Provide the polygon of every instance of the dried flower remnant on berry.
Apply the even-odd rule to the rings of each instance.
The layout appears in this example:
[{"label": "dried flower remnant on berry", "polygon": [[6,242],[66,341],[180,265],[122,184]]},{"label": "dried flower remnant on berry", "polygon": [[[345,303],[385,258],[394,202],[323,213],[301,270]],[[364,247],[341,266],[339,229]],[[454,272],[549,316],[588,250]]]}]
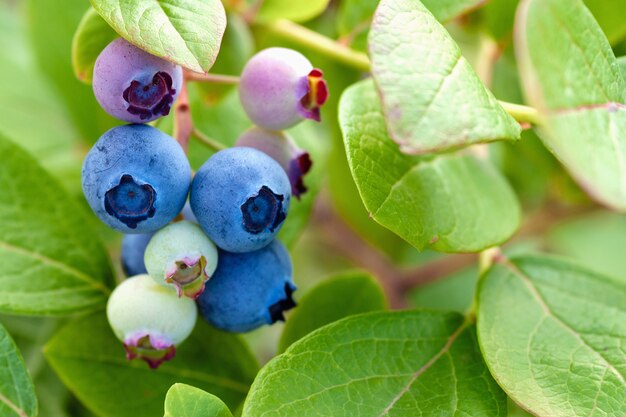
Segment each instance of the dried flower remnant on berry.
[{"label": "dried flower remnant on berry", "polygon": [[151,119],[154,116],[164,116],[168,115],[177,90],[172,87],[172,78],[167,72],[157,72],[154,76],[149,84],[145,84],[137,80],[133,80],[129,86],[123,93],[123,98],[128,104],[127,111],[134,115],[138,115],[143,120]]},{"label": "dried flower remnant on berry", "polygon": [[247,199],[245,203],[241,206],[241,210],[243,217],[243,226],[249,232],[255,234],[260,233],[267,228],[270,232],[274,232],[286,218],[282,204],[284,196],[275,194],[270,188],[264,186],[259,190],[258,194]]},{"label": "dried flower remnant on berry", "polygon": [[306,94],[301,98],[300,103],[302,107],[301,112],[305,118],[311,119],[319,122],[321,119],[320,110],[321,106],[325,104],[329,96],[326,80],[323,79],[323,72],[315,67],[308,75],[306,78],[307,90]]},{"label": "dried flower remnant on berry", "polygon": [[118,219],[132,229],[136,228],[138,223],[154,216],[156,211],[154,205],[156,198],[156,193],[152,186],[148,184],[138,184],[131,175],[123,175],[120,180],[119,184],[107,191],[105,195],[105,208],[108,213]]}]

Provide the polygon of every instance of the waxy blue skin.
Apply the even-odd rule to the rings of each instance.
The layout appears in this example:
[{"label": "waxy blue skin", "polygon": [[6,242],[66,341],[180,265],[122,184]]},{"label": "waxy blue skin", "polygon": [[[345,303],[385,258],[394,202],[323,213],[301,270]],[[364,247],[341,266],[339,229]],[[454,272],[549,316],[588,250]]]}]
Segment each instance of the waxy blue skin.
[{"label": "waxy blue skin", "polygon": [[213,155],[197,172],[191,187],[190,204],[199,224],[212,241],[221,249],[231,252],[248,252],[260,249],[268,244],[273,240],[283,224],[288,211],[291,198],[291,184],[283,168],[269,156],[255,149],[244,147],[236,147],[220,151]]},{"label": "waxy blue skin", "polygon": [[121,254],[121,258],[122,268],[127,277],[136,275],[147,274],[147,270],[144,261],[144,254],[147,246],[154,233],[150,233],[146,234],[131,234],[125,235],[122,241]]},{"label": "waxy blue skin", "polygon": [[202,317],[217,328],[231,332],[247,332],[264,325],[272,324],[278,320],[284,320],[281,313],[295,306],[290,294],[297,289],[292,281],[292,267],[289,254],[281,243],[277,239],[263,249],[247,253],[231,253],[220,250],[217,270],[207,283],[204,291],[197,300]]},{"label": "waxy blue skin", "polygon": [[82,175],[82,186],[84,194],[91,208],[100,219],[110,227],[127,234],[142,234],[154,232],[168,224],[179,214],[186,200],[191,180],[191,170],[184,151],[174,139],[159,130],[147,125],[127,125],[114,128],[105,133],[89,152],[83,164]]}]

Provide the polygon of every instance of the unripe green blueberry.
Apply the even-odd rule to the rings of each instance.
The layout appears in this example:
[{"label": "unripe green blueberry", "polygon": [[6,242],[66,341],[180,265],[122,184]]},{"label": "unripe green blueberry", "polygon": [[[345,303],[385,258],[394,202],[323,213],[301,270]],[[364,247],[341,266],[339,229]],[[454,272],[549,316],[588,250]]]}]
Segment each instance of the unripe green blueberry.
[{"label": "unripe green blueberry", "polygon": [[157,284],[149,275],[144,274],[129,278],[116,287],[109,299],[107,306],[107,315],[110,326],[118,339],[122,341],[126,350],[128,359],[140,358],[147,362],[152,369],[157,368],[161,363],[174,357],[177,345],[184,341],[190,334],[194,328],[197,317],[197,308],[194,301],[185,297],[179,298],[173,290]]},{"label": "unripe green blueberry", "polygon": [[169,225],[157,232],[152,238],[146,248],[144,260],[148,273],[157,283],[177,289],[178,297],[183,295],[193,299],[197,298],[204,289],[205,283],[213,274],[217,266],[218,254],[216,247],[204,233],[199,226],[189,221],[180,221]]}]

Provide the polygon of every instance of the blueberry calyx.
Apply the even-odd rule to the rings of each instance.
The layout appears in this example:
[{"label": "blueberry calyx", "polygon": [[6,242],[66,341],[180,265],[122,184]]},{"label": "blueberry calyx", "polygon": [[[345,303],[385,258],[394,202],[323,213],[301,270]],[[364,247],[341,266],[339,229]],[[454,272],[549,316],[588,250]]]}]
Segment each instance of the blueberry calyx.
[{"label": "blueberry calyx", "polygon": [[148,364],[151,369],[156,369],[164,362],[173,358],[176,353],[176,349],[173,343],[163,336],[157,336],[144,332],[139,332],[127,338],[123,343],[126,354],[126,359],[131,360],[137,358],[144,360]]},{"label": "blueberry calyx", "polygon": [[127,111],[131,114],[139,116],[141,120],[146,120],[158,115],[164,116],[168,115],[177,90],[172,88],[173,83],[172,78],[167,72],[156,72],[149,84],[144,84],[134,79],[123,93],[123,98],[129,104]]},{"label": "blueberry calyx", "polygon": [[312,166],[312,161],[308,152],[302,152],[290,161],[287,173],[291,184],[292,193],[296,198],[300,199],[301,194],[303,194],[309,190],[304,183],[303,178],[310,170]]},{"label": "blueberry calyx", "polygon": [[284,195],[275,194],[268,186],[262,186],[257,195],[248,198],[245,203],[241,206],[241,210],[243,217],[243,225],[245,230],[253,234],[258,234],[267,228],[270,232],[274,232],[286,218],[283,208]]},{"label": "blueberry calyx", "polygon": [[132,229],[136,228],[138,223],[154,216],[156,211],[154,204],[156,197],[156,193],[152,186],[145,184],[141,185],[136,182],[131,175],[125,174],[121,178],[119,184],[110,189],[106,192],[104,202],[106,211],[109,215],[113,216]]},{"label": "blueberry calyx", "polygon": [[185,257],[175,260],[170,267],[166,269],[165,276],[165,282],[175,286],[179,298],[183,296],[195,299],[204,291],[205,284],[209,277],[206,272],[207,260],[204,256],[197,256],[195,257]]},{"label": "blueberry calyx", "polygon": [[306,79],[308,85],[307,92],[300,100],[301,109],[300,110],[302,114],[305,118],[311,119],[319,122],[321,119],[320,112],[320,108],[327,100],[329,95],[326,81],[323,78],[323,72],[315,67],[308,75]]},{"label": "blueberry calyx", "polygon": [[293,308],[297,305],[293,299],[292,295],[295,289],[290,283],[286,282],[284,286],[285,298],[278,301],[270,306],[268,310],[269,310],[272,325],[277,321],[285,321],[284,312]]}]

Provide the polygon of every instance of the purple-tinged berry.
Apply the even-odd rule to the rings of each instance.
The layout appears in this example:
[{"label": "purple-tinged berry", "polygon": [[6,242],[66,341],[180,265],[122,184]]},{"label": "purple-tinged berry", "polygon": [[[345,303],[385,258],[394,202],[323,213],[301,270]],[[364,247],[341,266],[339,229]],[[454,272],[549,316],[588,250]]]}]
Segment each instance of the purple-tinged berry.
[{"label": "purple-tinged berry", "polygon": [[285,172],[277,162],[263,152],[248,147],[236,147],[216,152],[198,171],[192,183],[190,195],[190,204],[199,224],[212,241],[219,247],[230,252],[247,252],[260,249],[272,241],[282,226],[287,215],[291,198],[291,185]]},{"label": "purple-tinged berry", "polygon": [[183,208],[181,212],[181,214],[184,220],[187,220],[193,223],[198,224],[198,221],[196,217],[191,208],[189,201],[187,201]]},{"label": "purple-tinged berry", "polygon": [[175,288],[179,297],[184,296],[195,299],[203,292],[206,282],[213,274],[217,266],[218,259],[217,248],[202,231],[199,226],[188,221],[180,221],[169,225],[157,232],[151,240],[145,252],[145,264],[151,277],[159,284]]},{"label": "purple-tinged berry", "polygon": [[321,70],[314,68],[308,59],[298,52],[290,49],[274,47],[262,50],[250,59],[243,70],[240,81],[239,92],[241,102],[250,119],[258,126],[271,130],[284,130],[305,119],[320,121],[320,108],[326,101],[328,97],[328,89]]},{"label": "purple-tinged berry", "polygon": [[176,350],[176,346],[183,342],[190,334],[194,328],[197,316],[197,309],[194,301],[186,297],[178,298],[174,290],[158,285],[149,275],[138,275],[124,281],[112,292],[107,305],[107,315],[110,326],[118,339],[123,342],[129,360],[139,358],[147,362],[152,369],[157,368],[161,363],[174,357]]},{"label": "purple-tinged berry", "polygon": [[82,175],[83,192],[91,208],[102,221],[109,226],[124,233],[137,234],[154,232],[163,227],[175,218],[180,212],[186,200],[191,180],[191,170],[184,151],[174,139],[159,130],[147,125],[127,125],[114,128],[105,133],[89,152],[83,164]]},{"label": "purple-tinged berry", "polygon": [[270,156],[281,165],[287,174],[291,184],[291,189],[292,195],[299,199],[301,195],[308,190],[303,181],[304,175],[308,173],[311,168],[312,164],[309,153],[299,148],[287,134],[279,131],[270,131],[257,127],[253,127],[242,134],[236,142],[236,146],[254,148],[259,150]]},{"label": "purple-tinged berry", "polygon": [[149,233],[147,234],[129,234],[125,235],[122,241],[121,252],[121,258],[122,268],[127,277],[147,273],[144,261],[144,253],[149,242],[153,235],[153,233]]},{"label": "purple-tinged berry", "polygon": [[245,253],[231,253],[220,250],[218,267],[212,279],[208,281],[206,289],[197,300],[202,317],[217,328],[232,332],[246,332],[264,325],[270,325],[278,321],[285,321],[284,312],[296,306],[292,296],[296,288],[292,281],[292,267],[289,254],[281,243],[275,240],[267,246],[257,251]]},{"label": "purple-tinged berry", "polygon": [[114,117],[130,123],[145,123],[169,114],[172,105],[179,93],[182,85],[182,67],[152,55],[131,44],[123,38],[118,38],[110,43],[99,55],[95,64],[93,78],[93,90],[97,100],[105,111]]}]

